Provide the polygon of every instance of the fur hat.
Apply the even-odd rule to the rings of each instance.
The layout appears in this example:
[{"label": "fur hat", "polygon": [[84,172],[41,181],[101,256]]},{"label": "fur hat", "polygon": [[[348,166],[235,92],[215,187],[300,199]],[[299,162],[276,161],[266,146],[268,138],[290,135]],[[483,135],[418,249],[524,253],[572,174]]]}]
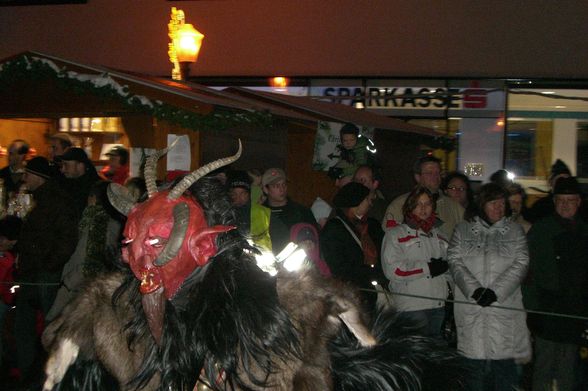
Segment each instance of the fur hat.
[{"label": "fur hat", "polygon": [[581,194],[579,183],[575,177],[561,177],[556,181],[553,192],[555,195],[560,194],[566,194],[570,195],[577,194]]},{"label": "fur hat", "polygon": [[333,204],[338,208],[348,208],[357,206],[369,195],[370,191],[367,187],[359,183],[351,182],[342,187],[333,199]]},{"label": "fur hat", "polygon": [[571,172],[568,167],[562,160],[558,159],[557,159],[553,165],[552,164],[551,169],[550,178],[553,178],[558,175],[562,174],[566,174],[571,176]]},{"label": "fur hat", "polygon": [[25,170],[30,173],[46,179],[52,178],[52,172],[47,159],[43,157],[35,157],[28,161],[27,161],[26,165]]}]

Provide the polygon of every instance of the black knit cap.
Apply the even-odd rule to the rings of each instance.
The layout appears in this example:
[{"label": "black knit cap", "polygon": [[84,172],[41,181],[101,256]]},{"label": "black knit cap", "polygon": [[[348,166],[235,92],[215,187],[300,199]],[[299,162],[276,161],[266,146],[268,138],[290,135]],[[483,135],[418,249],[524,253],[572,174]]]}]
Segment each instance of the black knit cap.
[{"label": "black knit cap", "polygon": [[356,136],[360,135],[359,134],[359,130],[357,126],[355,124],[351,123],[346,123],[346,124],[342,126],[339,133],[341,134],[339,135],[348,134],[352,134]]},{"label": "black knit cap", "polygon": [[579,183],[575,177],[560,177],[556,182],[553,193],[557,195],[557,194],[561,194],[565,195],[566,194],[570,195],[577,194],[581,194]]},{"label": "black knit cap", "polygon": [[242,188],[250,192],[251,184],[251,180],[247,172],[239,170],[228,171],[227,178],[227,185],[229,189],[234,188]]},{"label": "black knit cap", "polygon": [[39,156],[40,157],[35,157],[28,161],[27,161],[25,169],[28,172],[46,179],[52,178],[52,172],[47,159]]},{"label": "black knit cap", "polygon": [[67,149],[65,153],[61,156],[61,160],[66,161],[76,161],[84,163],[88,163],[90,162],[89,158],[87,154],[82,148],[76,147],[72,147]]},{"label": "black knit cap", "polygon": [[571,176],[571,172],[568,167],[562,160],[558,159],[557,159],[551,168],[551,173],[550,178],[552,178],[558,175],[562,174],[566,174]]},{"label": "black knit cap", "polygon": [[348,208],[357,206],[369,195],[370,191],[367,187],[359,183],[351,182],[342,187],[333,199],[333,203],[335,207],[340,208]]}]

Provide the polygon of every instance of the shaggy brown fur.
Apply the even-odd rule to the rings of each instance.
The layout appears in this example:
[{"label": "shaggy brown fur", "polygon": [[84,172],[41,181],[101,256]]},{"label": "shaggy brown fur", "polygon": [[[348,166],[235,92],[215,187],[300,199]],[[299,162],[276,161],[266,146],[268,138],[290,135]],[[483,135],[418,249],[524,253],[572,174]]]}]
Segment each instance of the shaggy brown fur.
[{"label": "shaggy brown fur", "polygon": [[[252,390],[297,391],[328,391],[333,389],[328,344],[343,324],[339,317],[343,313],[358,312],[359,300],[354,290],[335,280],[325,280],[312,269],[301,273],[290,273],[282,271],[277,277],[277,288],[280,303],[289,314],[294,325],[299,333],[301,356],[279,357],[273,356],[275,372],[268,377],[264,387],[247,384]],[[111,305],[113,292],[123,283],[123,276],[117,272],[95,280],[79,297],[69,304],[55,321],[49,324],[43,336],[43,344],[50,353],[50,361],[47,368],[47,376],[54,376],[54,366],[64,358],[58,349],[60,340],[67,338],[79,347],[79,358],[83,360],[98,360],[118,382],[121,390],[133,389],[128,384],[137,374],[149,348],[154,342],[148,332],[128,348],[124,327],[135,314],[128,297],[122,297],[116,306]],[[148,391],[159,389],[159,379],[156,375],[143,390]],[[254,366],[249,368],[261,376],[263,372]],[[53,382],[58,383],[62,378],[56,378]]]}]

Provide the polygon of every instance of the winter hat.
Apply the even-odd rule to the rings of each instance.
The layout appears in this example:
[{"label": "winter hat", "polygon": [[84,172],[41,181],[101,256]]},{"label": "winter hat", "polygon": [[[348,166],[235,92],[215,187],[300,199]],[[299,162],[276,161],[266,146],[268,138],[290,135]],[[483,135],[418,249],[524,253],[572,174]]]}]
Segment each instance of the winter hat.
[{"label": "winter hat", "polygon": [[262,187],[272,184],[280,180],[286,180],[286,176],[284,171],[282,169],[278,168],[271,168],[267,170],[263,173],[262,180]]},{"label": "winter hat", "polygon": [[239,170],[229,171],[227,181],[227,185],[229,189],[236,188],[242,188],[250,192],[251,186],[251,180],[248,174],[244,171]]},{"label": "winter hat", "polygon": [[345,123],[341,128],[339,133],[341,137],[344,134],[351,134],[357,136],[359,135],[359,130],[357,126],[351,123]]},{"label": "winter hat", "polygon": [[72,147],[67,149],[65,153],[61,156],[61,160],[66,161],[76,161],[84,163],[89,163],[90,161],[87,154],[82,148],[76,147]]},{"label": "winter hat", "polygon": [[558,175],[562,174],[566,174],[571,176],[571,172],[568,167],[562,160],[558,159],[557,159],[553,165],[552,164],[550,178],[553,178]]},{"label": "winter hat", "polygon": [[325,201],[321,198],[317,197],[311,207],[311,210],[317,222],[324,218],[328,218],[332,210],[331,206]]},{"label": "winter hat", "polygon": [[369,195],[370,191],[367,187],[359,183],[351,182],[342,187],[333,199],[333,204],[338,208],[348,208],[357,206]]},{"label": "winter hat", "polygon": [[557,195],[558,194],[566,194],[570,195],[577,194],[581,194],[579,183],[575,177],[560,177],[556,182],[553,193]]},{"label": "winter hat", "polygon": [[128,160],[129,155],[129,151],[124,147],[120,145],[117,145],[113,147],[106,153],[106,156],[117,156],[121,158],[121,161],[126,163]]},{"label": "winter hat", "polygon": [[47,159],[43,157],[36,157],[26,162],[25,170],[30,173],[49,180],[52,176],[52,172]]}]

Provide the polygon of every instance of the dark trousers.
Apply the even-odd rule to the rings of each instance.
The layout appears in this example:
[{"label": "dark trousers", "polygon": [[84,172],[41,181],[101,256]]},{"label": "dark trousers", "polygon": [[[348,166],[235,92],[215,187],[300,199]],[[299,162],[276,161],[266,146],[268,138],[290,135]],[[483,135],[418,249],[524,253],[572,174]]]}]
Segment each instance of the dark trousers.
[{"label": "dark trousers", "polygon": [[549,391],[553,390],[553,384],[555,380],[559,391],[573,391],[576,386],[578,363],[579,365],[579,349],[578,345],[550,341],[537,337],[535,339],[535,358],[533,368],[533,391]]},{"label": "dark trousers", "polygon": [[407,324],[414,326],[414,333],[417,334],[439,339],[442,339],[441,329],[445,316],[445,307],[441,307],[437,308],[415,311],[411,311],[399,312],[398,317],[399,319],[406,320]]},{"label": "dark trousers", "polygon": [[39,310],[44,317],[51,307],[58,291],[58,285],[49,285],[59,281],[60,277],[60,273],[48,274],[36,279],[35,285],[22,284],[16,296],[16,306],[14,330],[14,335],[16,344],[17,358],[17,365],[21,372],[21,376],[28,376],[38,355],[39,345],[39,340],[37,330],[37,315]]},{"label": "dark trousers", "polygon": [[513,359],[497,360],[482,360],[466,359],[466,365],[470,371],[466,379],[465,391],[514,391],[519,384],[519,372],[516,364]]}]

